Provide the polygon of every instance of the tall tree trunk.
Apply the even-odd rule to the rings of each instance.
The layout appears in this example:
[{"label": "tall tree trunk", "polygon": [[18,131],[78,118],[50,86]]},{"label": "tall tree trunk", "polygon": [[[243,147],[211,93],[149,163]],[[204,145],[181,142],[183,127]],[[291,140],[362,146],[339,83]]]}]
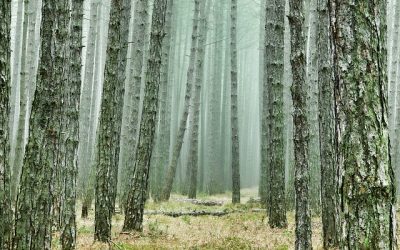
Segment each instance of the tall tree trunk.
[{"label": "tall tree trunk", "polygon": [[9,133],[10,95],[10,90],[11,76],[10,72],[11,62],[10,58],[11,54],[10,32],[11,26],[11,0],[6,0],[1,2],[0,3],[0,19],[2,20],[0,26],[0,146],[0,224],[0,248],[4,249],[8,249],[11,247],[12,225],[11,195],[10,190],[10,182],[11,172],[9,161],[10,146]]},{"label": "tall tree trunk", "polygon": [[95,0],[90,0],[90,13],[89,30],[87,36],[87,47],[86,51],[82,87],[82,92],[80,100],[79,123],[79,141],[78,152],[79,156],[78,169],[79,167],[78,185],[82,202],[82,211],[81,216],[85,219],[88,215],[88,211],[90,207],[92,199],[91,196],[92,191],[91,186],[91,176],[92,174],[91,157],[88,152],[89,144],[91,117],[91,105],[94,81],[95,53],[96,55],[96,40],[98,27],[97,23],[99,19],[98,15],[99,11],[99,3]]},{"label": "tall tree trunk", "polygon": [[160,81],[160,68],[161,64],[163,39],[165,35],[165,22],[168,3],[168,0],[155,0],[154,4],[154,8],[152,16],[152,24],[150,42],[150,50],[148,64],[148,69],[146,73],[146,78],[145,92],[142,117],[140,124],[140,128],[138,142],[133,179],[127,198],[127,202],[125,210],[125,217],[123,230],[132,230],[141,231],[143,228],[143,220],[144,206],[147,196],[147,190],[151,156],[153,149],[158,107],[158,96]]},{"label": "tall tree trunk", "polygon": [[338,155],[340,202],[342,225],[342,249],[396,249],[395,215],[396,211],[395,199],[394,174],[389,153],[388,114],[387,50],[386,1],[358,1],[346,3],[332,0],[331,36],[333,47],[335,86],[336,126],[337,135]]},{"label": "tall tree trunk", "polygon": [[296,201],[296,241],[295,248],[299,250],[312,248],[311,235],[311,218],[309,204],[309,183],[310,181],[308,159],[308,137],[309,131],[307,117],[306,96],[307,98],[306,71],[305,73],[306,64],[304,26],[304,0],[290,0],[289,5],[289,21],[291,33],[291,60],[293,79],[292,87],[291,87],[294,110],[293,118],[294,122],[294,141],[295,163],[295,179]]},{"label": "tall tree trunk", "polygon": [[237,54],[237,0],[231,0],[231,23],[230,46],[231,69],[230,73],[231,77],[231,119],[232,141],[232,203],[240,203],[240,170],[239,159],[240,161],[239,152],[239,134],[238,111],[238,91],[237,86],[238,82],[237,63],[238,65]]},{"label": "tall tree trunk", "polygon": [[204,77],[205,50],[205,46],[207,39],[207,20],[209,9],[211,4],[210,1],[203,0],[200,6],[200,19],[199,23],[200,25],[198,36],[198,40],[196,62],[196,74],[193,95],[191,105],[191,119],[190,123],[192,126],[189,137],[190,148],[188,160],[188,167],[187,171],[190,172],[189,177],[190,186],[189,187],[188,194],[189,198],[196,198],[197,186],[198,161],[199,133],[200,107],[201,87]]},{"label": "tall tree trunk", "polygon": [[95,240],[107,242],[111,239],[111,229],[112,215],[114,211],[114,206],[116,190],[116,181],[118,169],[118,160],[119,130],[122,117],[119,115],[122,108],[119,104],[123,104],[118,100],[121,96],[125,78],[123,73],[126,66],[126,48],[128,43],[126,31],[126,27],[129,22],[129,16],[122,16],[130,11],[130,1],[113,0],[111,3],[111,9],[109,25],[109,39],[107,47],[107,53],[104,84],[99,125],[97,151],[98,149],[96,176],[95,193]]},{"label": "tall tree trunk", "polygon": [[173,45],[175,26],[173,30],[173,17],[175,18],[177,10],[177,4],[173,5],[173,1],[169,1],[168,6],[166,20],[166,35],[163,41],[163,52],[161,66],[160,97],[158,131],[154,159],[154,171],[152,175],[153,179],[151,186],[152,190],[151,190],[153,199],[157,201],[161,200],[162,183],[164,172],[164,167],[167,163],[168,165],[170,141],[170,132],[171,100],[170,96],[171,90],[170,85],[171,81],[169,81],[171,68],[170,63],[174,58],[172,54],[171,45]]},{"label": "tall tree trunk", "polygon": [[42,41],[41,47],[39,71],[37,79],[37,89],[33,103],[30,123],[28,144],[26,148],[26,154],[22,170],[20,191],[18,195],[16,216],[15,235],[14,243],[16,249],[51,249],[52,218],[51,214],[53,187],[52,176],[54,167],[58,162],[58,157],[60,137],[59,124],[61,117],[60,111],[62,106],[61,96],[64,86],[63,72],[67,64],[68,40],[68,22],[62,22],[68,19],[70,14],[69,2],[44,0],[43,5],[43,13],[41,33]]},{"label": "tall tree trunk", "polygon": [[195,0],[195,5],[193,22],[192,35],[190,55],[189,64],[187,74],[187,78],[183,114],[180,121],[179,126],[177,137],[173,147],[172,156],[168,166],[166,175],[164,181],[164,187],[162,191],[162,200],[168,200],[172,191],[172,187],[176,173],[179,158],[181,151],[188,120],[189,111],[192,89],[193,89],[194,75],[195,70],[196,48],[198,41],[198,28],[199,22],[200,4],[200,0]]},{"label": "tall tree trunk", "polygon": [[283,101],[284,52],[284,35],[285,27],[284,23],[285,13],[285,4],[284,0],[278,1],[271,1],[267,0],[266,6],[269,10],[266,15],[265,32],[270,37],[266,37],[265,54],[269,56],[265,60],[265,66],[266,74],[264,87],[269,93],[270,100],[268,101],[270,113],[270,137],[269,146],[270,152],[269,174],[268,183],[270,192],[268,205],[269,213],[269,225],[273,228],[283,228],[287,227],[285,196],[285,173],[284,150],[284,124]]},{"label": "tall tree trunk", "polygon": [[135,2],[133,18],[133,31],[132,44],[130,56],[131,59],[129,71],[129,77],[127,80],[125,88],[122,121],[120,147],[120,181],[121,183],[120,188],[122,195],[122,205],[124,205],[126,201],[126,197],[129,190],[129,180],[133,177],[136,147],[137,147],[138,129],[140,101],[140,95],[142,83],[142,75],[144,66],[146,43],[146,36],[149,24],[148,22],[149,16],[149,0],[136,0]]},{"label": "tall tree trunk", "polygon": [[70,62],[68,85],[65,98],[65,117],[66,121],[63,128],[65,130],[63,141],[65,148],[65,166],[62,186],[64,199],[61,214],[61,245],[63,250],[76,249],[76,186],[77,168],[78,160],[77,155],[79,139],[79,110],[81,86],[81,75],[82,33],[83,11],[83,0],[77,0],[72,2],[71,11],[71,23],[69,28],[70,50],[69,58]]},{"label": "tall tree trunk", "polygon": [[330,23],[328,5],[328,0],[318,0],[318,29],[317,33],[318,69],[319,106],[319,125],[320,147],[321,175],[321,198],[322,212],[323,242],[326,249],[338,246],[340,229],[339,224],[339,217],[337,175],[335,141],[335,117],[334,94],[334,86],[332,76],[332,58],[331,45],[329,35],[329,27]]}]

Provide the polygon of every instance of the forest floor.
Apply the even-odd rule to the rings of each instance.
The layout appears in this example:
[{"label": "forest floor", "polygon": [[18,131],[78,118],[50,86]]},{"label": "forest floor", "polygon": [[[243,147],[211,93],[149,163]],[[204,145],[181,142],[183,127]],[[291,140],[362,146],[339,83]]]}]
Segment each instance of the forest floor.
[{"label": "forest floor", "polygon": [[[114,249],[118,250],[155,249],[274,249],[281,250],[294,248],[295,234],[295,222],[294,213],[288,213],[288,229],[271,229],[268,225],[268,219],[264,211],[259,209],[259,205],[246,202],[257,194],[256,189],[245,189],[241,191],[242,205],[231,205],[229,193],[215,196],[199,197],[199,199],[221,201],[225,203],[221,206],[202,206],[180,201],[183,196],[173,195],[170,202],[156,204],[150,201],[146,206],[146,211],[172,211],[176,212],[189,211],[224,211],[229,213],[223,216],[189,216],[173,217],[162,215],[145,215],[144,222],[144,229],[142,233],[121,233],[123,221],[123,214],[116,214],[113,219],[112,240],[108,245],[93,242],[94,224],[94,209],[90,211],[89,218],[81,219],[78,212],[77,249],[90,250]],[[322,249],[321,220],[316,216],[313,220],[313,249]],[[54,246],[58,245],[57,235],[54,239]]]}]

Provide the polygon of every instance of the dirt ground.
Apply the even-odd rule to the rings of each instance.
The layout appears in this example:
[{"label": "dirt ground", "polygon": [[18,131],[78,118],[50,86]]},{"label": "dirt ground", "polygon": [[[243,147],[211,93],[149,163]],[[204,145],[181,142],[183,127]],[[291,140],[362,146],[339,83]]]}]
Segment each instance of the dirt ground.
[{"label": "dirt ground", "polygon": [[[281,250],[294,248],[295,232],[295,223],[294,213],[288,213],[288,229],[271,229],[268,225],[268,219],[265,212],[257,210],[258,205],[245,204],[250,198],[256,196],[256,190],[242,190],[242,204],[235,206],[231,205],[229,194],[207,197],[199,197],[202,199],[224,201],[224,206],[210,207],[201,206],[175,200],[183,196],[173,195],[170,202],[157,204],[150,202],[146,205],[146,210],[167,211],[191,211],[195,210],[216,211],[237,211],[221,217],[209,216],[184,216],[175,218],[162,215],[146,215],[144,219],[144,229],[142,233],[131,233],[125,232],[121,233],[123,220],[123,215],[117,213],[113,218],[112,241],[108,244],[95,243],[93,239],[94,225],[94,209],[90,210],[89,219],[81,219],[78,212],[77,239],[77,248],[85,250],[120,249],[128,250],[145,249],[276,249]],[[322,249],[321,222],[319,218],[313,218],[313,249]],[[59,249],[57,234],[54,238],[54,249]]]}]

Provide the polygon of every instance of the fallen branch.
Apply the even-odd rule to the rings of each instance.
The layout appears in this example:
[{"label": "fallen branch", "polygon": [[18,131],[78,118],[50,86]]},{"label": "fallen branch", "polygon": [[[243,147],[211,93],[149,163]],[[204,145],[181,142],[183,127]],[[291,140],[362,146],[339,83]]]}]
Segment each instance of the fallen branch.
[{"label": "fallen branch", "polygon": [[191,204],[207,206],[221,206],[225,203],[222,201],[204,200],[191,199],[179,198],[174,200],[181,202],[191,203]]},{"label": "fallen branch", "polygon": [[145,215],[163,215],[172,217],[191,216],[218,216],[216,217],[224,216],[231,213],[236,212],[234,211],[206,211],[202,210],[196,211],[198,210],[190,211],[183,211],[177,212],[171,211],[173,212],[163,211],[156,211],[152,210],[150,211],[145,211]]}]

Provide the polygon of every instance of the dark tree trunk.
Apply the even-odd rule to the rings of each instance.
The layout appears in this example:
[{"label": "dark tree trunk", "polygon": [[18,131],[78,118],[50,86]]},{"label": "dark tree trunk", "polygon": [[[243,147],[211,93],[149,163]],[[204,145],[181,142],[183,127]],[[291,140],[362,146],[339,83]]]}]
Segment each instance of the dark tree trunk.
[{"label": "dark tree trunk", "polygon": [[43,8],[41,34],[41,48],[39,68],[37,79],[37,87],[33,102],[29,130],[29,137],[22,171],[20,191],[17,198],[15,234],[14,244],[16,249],[51,249],[52,227],[52,220],[53,182],[52,178],[55,165],[59,164],[58,154],[60,147],[60,125],[62,105],[62,92],[65,88],[65,77],[63,73],[68,64],[69,54],[68,27],[70,15],[70,7],[68,1],[43,0]]},{"label": "dark tree trunk", "polygon": [[114,211],[116,188],[116,181],[118,170],[119,129],[121,126],[121,116],[122,102],[117,101],[123,97],[121,95],[125,79],[122,74],[126,66],[126,49],[121,49],[127,46],[128,42],[126,32],[126,27],[130,19],[122,15],[130,10],[130,2],[125,2],[121,0],[113,0],[111,3],[111,8],[109,26],[109,38],[107,48],[107,55],[105,69],[105,77],[103,87],[103,96],[100,113],[98,137],[98,150],[95,191],[95,240],[107,242],[111,239],[111,231],[112,215]]},{"label": "dark tree trunk", "polygon": [[168,0],[155,0],[152,18],[152,24],[150,42],[150,48],[148,64],[148,68],[146,74],[144,103],[143,104],[143,112],[140,127],[133,179],[130,189],[128,192],[123,230],[129,231],[133,230],[142,231],[143,227],[143,222],[144,206],[147,196],[148,183],[151,155],[153,150],[155,130],[157,122],[158,100],[158,96],[160,81],[160,68],[161,64],[163,39],[165,35],[165,22],[168,3]]},{"label": "dark tree trunk", "polygon": [[266,5],[267,11],[265,27],[265,33],[270,37],[266,37],[265,50],[265,54],[268,55],[265,59],[265,65],[266,75],[264,88],[268,90],[269,98],[268,106],[270,121],[269,120],[270,132],[269,151],[269,171],[268,175],[269,195],[268,205],[269,215],[269,225],[273,228],[284,228],[287,226],[286,211],[285,186],[285,168],[284,145],[284,137],[283,88],[284,66],[284,34],[285,28],[284,24],[285,12],[285,4],[284,0],[276,1],[271,1],[267,0]]},{"label": "dark tree trunk", "polygon": [[81,72],[82,32],[83,10],[83,0],[76,0],[72,2],[71,24],[69,32],[70,46],[69,56],[70,60],[68,84],[65,93],[65,103],[64,110],[65,122],[63,128],[65,132],[63,135],[63,140],[65,151],[64,159],[63,180],[62,191],[64,199],[61,214],[61,241],[62,249],[76,249],[76,187],[77,161],[77,151],[79,139],[79,110],[81,83]]},{"label": "dark tree trunk", "polygon": [[328,6],[329,0],[318,0],[318,28],[317,49],[319,61],[318,62],[318,77],[319,99],[319,123],[321,174],[321,197],[322,213],[323,235],[324,248],[338,247],[338,239],[340,230],[339,221],[338,195],[336,158],[335,143],[335,125],[334,88],[332,76],[332,59],[331,46],[329,36],[329,26],[330,24]]},{"label": "dark tree trunk", "polygon": [[230,39],[231,37],[230,46],[231,68],[230,75],[231,73],[231,118],[232,140],[232,203],[240,203],[240,170],[239,143],[239,134],[238,111],[238,79],[237,66],[238,62],[237,57],[237,0],[231,0],[231,30]]},{"label": "dark tree trunk", "polygon": [[386,19],[387,0],[371,1],[355,1],[345,2],[334,0],[331,7],[331,37],[334,47],[333,51],[334,65],[336,119],[338,166],[342,231],[341,249],[396,249],[396,211],[395,198],[394,175],[389,152],[389,140],[387,120],[388,116],[387,50],[386,38],[387,34]]},{"label": "dark tree trunk", "polygon": [[293,116],[294,124],[294,141],[295,163],[295,179],[296,201],[296,240],[295,249],[312,249],[311,234],[311,224],[309,188],[310,177],[308,161],[308,139],[309,131],[307,117],[306,96],[307,98],[305,75],[306,60],[305,55],[304,19],[304,0],[290,0],[289,4],[290,6],[289,21],[291,33],[291,60],[293,79],[292,87],[291,87],[294,110]]}]

